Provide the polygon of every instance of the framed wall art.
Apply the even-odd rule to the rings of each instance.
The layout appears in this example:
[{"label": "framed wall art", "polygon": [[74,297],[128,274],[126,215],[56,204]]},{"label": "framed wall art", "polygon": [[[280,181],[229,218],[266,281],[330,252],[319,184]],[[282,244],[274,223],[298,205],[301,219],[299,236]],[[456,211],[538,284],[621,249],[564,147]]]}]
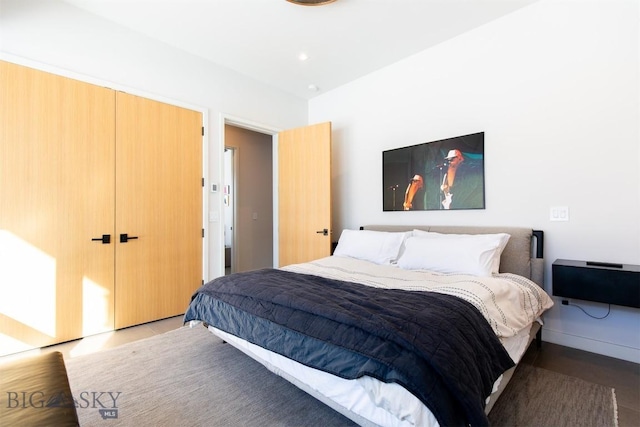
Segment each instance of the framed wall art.
[{"label": "framed wall art", "polygon": [[485,209],[484,177],[484,132],[472,134],[383,151],[383,211]]}]

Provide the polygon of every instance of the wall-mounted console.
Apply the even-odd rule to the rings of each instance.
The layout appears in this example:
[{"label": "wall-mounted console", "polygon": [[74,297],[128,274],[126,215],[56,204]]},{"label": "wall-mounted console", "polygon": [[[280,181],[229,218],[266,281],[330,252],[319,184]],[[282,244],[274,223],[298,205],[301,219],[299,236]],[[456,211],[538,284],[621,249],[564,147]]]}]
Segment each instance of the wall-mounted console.
[{"label": "wall-mounted console", "polygon": [[552,275],[553,295],[555,296],[640,308],[640,265],[607,263],[601,262],[581,261],[558,259],[552,264]]}]

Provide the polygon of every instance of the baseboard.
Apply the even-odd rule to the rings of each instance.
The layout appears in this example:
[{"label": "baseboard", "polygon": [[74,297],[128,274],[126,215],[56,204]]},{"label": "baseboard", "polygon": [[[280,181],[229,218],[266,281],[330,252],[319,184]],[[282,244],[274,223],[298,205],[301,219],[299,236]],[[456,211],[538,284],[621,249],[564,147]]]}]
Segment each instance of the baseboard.
[{"label": "baseboard", "polygon": [[542,335],[543,341],[578,349],[611,357],[628,361],[640,364],[640,349],[625,346],[607,342],[600,341],[580,336],[572,335],[561,332],[543,328]]}]

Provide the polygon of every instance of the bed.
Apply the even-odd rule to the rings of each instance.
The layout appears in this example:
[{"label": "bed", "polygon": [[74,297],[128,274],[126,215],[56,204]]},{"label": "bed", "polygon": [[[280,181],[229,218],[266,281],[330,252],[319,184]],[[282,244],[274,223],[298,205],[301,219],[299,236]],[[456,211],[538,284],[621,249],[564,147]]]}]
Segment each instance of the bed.
[{"label": "bed", "polygon": [[532,341],[540,338],[541,315],[554,304],[543,289],[543,232],[518,227],[388,226],[366,226],[356,230],[343,230],[332,256],[306,263],[223,276],[206,284],[195,293],[183,319],[192,325],[203,323],[209,330],[287,380],[362,426],[488,425],[487,415],[511,377],[516,365]]}]

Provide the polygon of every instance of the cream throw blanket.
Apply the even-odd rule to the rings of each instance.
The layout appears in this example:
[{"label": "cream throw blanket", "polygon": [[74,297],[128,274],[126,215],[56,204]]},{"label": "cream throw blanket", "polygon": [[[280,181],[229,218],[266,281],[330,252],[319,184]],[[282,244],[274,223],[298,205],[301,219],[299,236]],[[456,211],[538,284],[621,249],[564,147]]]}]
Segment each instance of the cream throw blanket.
[{"label": "cream throw blanket", "polygon": [[543,289],[532,281],[524,277],[509,273],[503,273],[488,277],[454,274],[444,274],[421,270],[404,270],[394,265],[380,265],[349,257],[332,256],[306,263],[290,265],[282,268],[289,271],[305,274],[311,274],[333,279],[358,283],[379,288],[400,289],[411,291],[429,291],[452,295],[463,299],[474,305],[487,320],[498,337],[502,339],[514,336],[537,320],[543,312],[553,306],[553,301]]}]

